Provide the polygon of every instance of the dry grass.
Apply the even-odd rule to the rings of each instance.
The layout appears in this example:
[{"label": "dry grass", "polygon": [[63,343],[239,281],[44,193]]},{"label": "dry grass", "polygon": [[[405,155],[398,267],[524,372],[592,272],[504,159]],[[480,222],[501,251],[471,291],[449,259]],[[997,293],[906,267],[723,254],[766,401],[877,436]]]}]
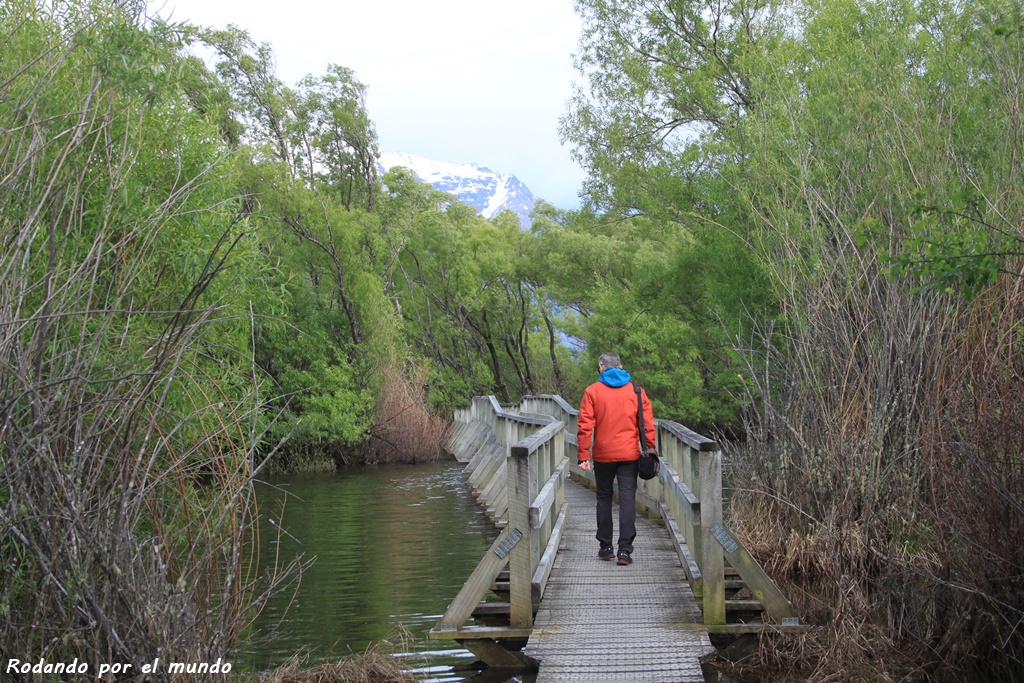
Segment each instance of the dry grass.
[{"label": "dry grass", "polygon": [[[770,277],[778,305],[736,347],[747,364],[749,452],[735,478],[747,487],[733,496],[732,524],[762,562],[778,575],[828,586],[820,613],[828,616],[820,633],[769,649],[765,664],[802,671],[811,680],[1020,680],[1024,674],[1024,355],[1024,272],[1022,262],[1024,199],[1019,184],[1022,42],[995,37],[986,13],[1019,25],[1019,3],[967,4],[942,8],[934,21],[962,22],[976,50],[937,51],[922,74],[911,76],[900,59],[879,58],[908,25],[883,20],[872,38],[829,33],[833,56],[822,55],[820,78],[789,80],[780,68],[779,82],[795,88],[764,120],[782,127],[765,129],[766,147],[752,142],[737,189],[757,223],[749,240]],[[995,113],[977,128],[944,113],[948,96]],[[835,112],[832,85],[838,78],[847,84],[842,110]],[[820,13],[830,27],[843,25],[839,14]],[[859,3],[866,17],[878,3]],[[879,76],[895,86],[878,88]],[[942,96],[929,84],[943,82]]]},{"label": "dry grass", "polygon": [[[811,681],[837,683],[853,681],[893,682],[907,679],[899,657],[899,651],[888,637],[885,629],[879,626],[868,599],[855,582],[844,579],[840,585],[818,590],[813,594],[805,593],[793,603],[819,628],[802,634],[780,637],[766,633],[762,635],[757,654],[738,664],[716,663],[728,676],[741,683],[756,681]],[[785,584],[787,595],[800,596],[799,587]]]},{"label": "dry grass", "polygon": [[738,480],[751,483],[734,495],[731,513],[738,535],[774,575],[831,584],[826,611],[831,616],[821,633],[766,647],[761,664],[777,671],[798,670],[812,681],[855,680],[962,680],[965,675],[999,679],[1024,670],[1024,551],[1018,539],[1024,537],[1024,359],[1024,296],[1019,275],[1005,275],[996,286],[968,302],[935,292],[919,294],[911,284],[882,274],[872,253],[860,253],[850,236],[840,233],[834,241],[829,266],[791,283],[785,303],[786,330],[761,328],[746,345],[751,402],[749,454],[743,457]]},{"label": "dry grass", "polygon": [[258,679],[263,683],[411,683],[416,680],[412,675],[402,670],[392,658],[372,652],[362,654],[334,662],[324,662],[310,668],[305,668],[301,660],[297,658],[270,673],[264,678]]},{"label": "dry grass", "polygon": [[334,659],[309,667],[305,657],[295,656],[283,665],[258,679],[259,683],[413,683],[416,679],[401,667],[393,654],[408,640],[408,634],[399,631],[394,637],[376,643],[363,652],[342,658]]},{"label": "dry grass", "polygon": [[1021,277],[1004,277],[999,284],[978,298],[965,317],[963,332],[948,349],[947,361],[934,386],[924,444],[924,459],[928,467],[928,505],[922,512],[932,533],[929,544],[939,559],[925,576],[933,609],[928,630],[921,635],[940,659],[939,667],[966,666],[985,675],[1015,675],[1024,670],[1024,545],[1024,410],[1024,291]]},{"label": "dry grass", "polygon": [[[1018,539],[1024,536],[1024,406],[1019,398],[1024,395],[1024,295],[1019,277],[1006,277],[967,306],[944,306],[914,333],[912,322],[925,311],[871,310],[871,300],[859,298],[846,322],[855,323],[846,334],[842,320],[828,314],[831,290],[816,290],[817,305],[788,340],[788,356],[772,368],[784,371],[760,387],[775,394],[752,429],[753,450],[740,466],[751,486],[736,492],[731,512],[739,536],[772,574],[829,586],[812,612],[823,618],[818,633],[764,644],[757,666],[777,674],[798,674],[810,681],[1005,679],[1024,671],[1024,551]],[[857,347],[890,349],[887,357],[871,359]],[[918,306],[907,293],[905,306]]]},{"label": "dry grass", "polygon": [[366,462],[383,464],[400,463],[433,462],[443,457],[450,422],[431,410],[426,400],[425,381],[415,367],[403,369],[399,362],[389,362],[380,369],[381,380],[376,408],[375,424],[370,434],[366,457]]}]

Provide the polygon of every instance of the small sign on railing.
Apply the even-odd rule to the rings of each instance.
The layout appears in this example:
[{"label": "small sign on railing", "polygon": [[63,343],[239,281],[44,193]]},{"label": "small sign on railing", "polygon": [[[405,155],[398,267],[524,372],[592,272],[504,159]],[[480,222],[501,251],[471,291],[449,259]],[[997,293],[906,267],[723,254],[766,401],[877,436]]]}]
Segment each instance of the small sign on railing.
[{"label": "small sign on railing", "polygon": [[732,554],[736,552],[739,547],[735,539],[722,527],[716,524],[711,530],[712,535],[719,541],[726,553]]},{"label": "small sign on railing", "polygon": [[504,559],[518,543],[522,539],[523,535],[522,532],[514,528],[510,530],[510,531],[505,540],[494,549],[494,551],[498,556],[500,558]]}]

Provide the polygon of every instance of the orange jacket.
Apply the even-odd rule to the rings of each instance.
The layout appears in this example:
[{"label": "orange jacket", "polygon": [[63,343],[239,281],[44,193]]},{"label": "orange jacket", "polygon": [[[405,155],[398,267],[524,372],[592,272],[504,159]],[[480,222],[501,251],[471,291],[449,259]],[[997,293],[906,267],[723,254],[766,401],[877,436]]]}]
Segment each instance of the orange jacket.
[{"label": "orange jacket", "polygon": [[[585,391],[579,408],[577,437],[578,445],[578,459],[587,460],[593,443],[592,457],[595,462],[612,462],[637,460],[640,454],[639,433],[637,422],[637,398],[632,382],[617,387],[609,386],[599,381],[591,385]],[[651,404],[645,391],[641,388],[641,396],[648,447],[656,448],[656,431]]]}]

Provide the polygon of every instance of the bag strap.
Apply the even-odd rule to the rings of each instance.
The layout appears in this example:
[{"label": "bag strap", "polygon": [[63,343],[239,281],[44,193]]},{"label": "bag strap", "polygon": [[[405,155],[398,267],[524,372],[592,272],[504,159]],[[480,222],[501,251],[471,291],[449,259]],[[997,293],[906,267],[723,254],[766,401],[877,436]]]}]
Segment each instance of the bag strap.
[{"label": "bag strap", "polygon": [[637,403],[638,407],[637,414],[637,421],[640,437],[640,442],[643,448],[643,452],[646,452],[648,448],[644,420],[641,397],[641,389],[639,385],[634,382],[631,382],[637,397]]}]

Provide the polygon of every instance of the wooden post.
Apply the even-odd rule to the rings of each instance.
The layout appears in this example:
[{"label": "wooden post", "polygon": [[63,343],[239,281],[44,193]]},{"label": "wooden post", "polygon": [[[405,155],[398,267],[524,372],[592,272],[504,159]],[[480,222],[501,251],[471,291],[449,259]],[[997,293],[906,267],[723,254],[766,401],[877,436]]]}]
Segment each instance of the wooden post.
[{"label": "wooden post", "polygon": [[516,437],[516,424],[511,420],[507,418],[503,418],[503,422],[502,429],[506,456],[510,446],[518,441]]},{"label": "wooden post", "polygon": [[703,616],[705,624],[726,624],[724,584],[724,562],[723,547],[712,537],[712,529],[722,525],[721,471],[722,459],[720,450],[699,452],[701,527],[701,551],[700,568],[703,580]]},{"label": "wooden post", "polygon": [[702,501],[700,473],[699,472],[699,452],[688,444],[683,444],[682,449],[682,454],[683,480],[695,495]]},{"label": "wooden post", "polygon": [[712,531],[729,560],[756,598],[762,604],[769,616],[779,621],[786,619],[798,619],[798,615],[790,603],[749,552],[724,527],[715,527]]},{"label": "wooden post", "polygon": [[[559,439],[563,433],[561,430],[558,434],[551,442],[545,446],[543,463],[544,461],[544,465],[538,485],[544,486],[548,480],[554,473],[558,464],[561,462],[559,443]],[[541,541],[539,546],[540,552],[542,555],[547,541],[550,537],[555,515],[549,515],[548,519],[543,526],[541,530]],[[541,555],[539,553],[536,559],[539,560]]]},{"label": "wooden post", "polygon": [[[530,566],[530,583],[532,588],[532,577],[536,568],[535,563],[539,561],[543,550],[541,545],[542,529],[534,530],[529,521],[529,508],[538,495],[541,486],[547,481],[547,477],[544,473],[544,464],[552,443],[549,441],[539,447],[527,457],[529,477],[529,487],[525,505],[527,510],[527,523],[531,528],[532,532],[530,536],[531,545]],[[531,606],[533,604],[532,591],[531,587]]]},{"label": "wooden post", "polygon": [[529,508],[532,501],[530,490],[530,464],[529,449],[515,446],[511,450],[508,462],[508,527],[510,534],[521,533],[520,539],[509,552],[510,588],[510,627],[515,628],[532,628],[533,622],[532,587],[532,532],[529,521]]},{"label": "wooden post", "polygon": [[[565,432],[564,428],[555,436],[554,457],[554,465],[556,470],[560,467],[566,454]],[[558,484],[556,491],[556,500],[554,506],[554,510],[562,510],[565,503],[565,483],[566,479],[565,475],[570,471],[567,463],[562,477]],[[550,539],[555,530],[555,522],[554,520],[547,530],[547,538]],[[557,541],[554,548],[557,552]]]}]

